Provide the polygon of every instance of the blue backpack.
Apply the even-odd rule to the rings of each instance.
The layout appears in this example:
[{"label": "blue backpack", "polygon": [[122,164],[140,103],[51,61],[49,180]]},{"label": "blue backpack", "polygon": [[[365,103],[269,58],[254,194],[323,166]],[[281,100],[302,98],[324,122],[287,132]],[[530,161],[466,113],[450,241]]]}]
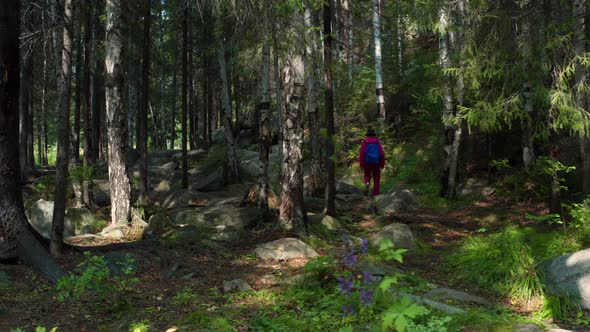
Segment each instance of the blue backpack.
[{"label": "blue backpack", "polygon": [[364,160],[366,164],[373,165],[378,164],[380,160],[381,155],[380,151],[379,144],[373,143],[372,144],[368,144],[366,149],[365,152]]}]

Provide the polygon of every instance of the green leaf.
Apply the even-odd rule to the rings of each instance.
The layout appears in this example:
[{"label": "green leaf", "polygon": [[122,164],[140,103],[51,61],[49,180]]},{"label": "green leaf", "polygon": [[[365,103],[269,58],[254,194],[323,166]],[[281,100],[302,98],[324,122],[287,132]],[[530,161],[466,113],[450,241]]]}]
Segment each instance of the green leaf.
[{"label": "green leaf", "polygon": [[340,327],[339,332],[353,332],[353,330],[352,326],[348,326],[346,327],[341,328]]},{"label": "green leaf", "polygon": [[383,279],[379,284],[378,288],[382,291],[384,292],[390,288],[392,284],[397,284],[398,280],[398,276],[387,276],[383,278]]}]

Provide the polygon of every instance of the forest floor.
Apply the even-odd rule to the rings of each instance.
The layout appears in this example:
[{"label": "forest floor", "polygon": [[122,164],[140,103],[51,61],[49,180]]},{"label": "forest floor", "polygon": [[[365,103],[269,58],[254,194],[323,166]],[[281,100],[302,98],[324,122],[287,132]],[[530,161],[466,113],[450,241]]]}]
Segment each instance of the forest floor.
[{"label": "forest floor", "polygon": [[[142,259],[141,267],[136,275],[137,282],[123,292],[124,298],[95,294],[82,296],[78,301],[58,301],[57,289],[25,265],[0,265],[0,332],[18,328],[29,331],[40,325],[49,329],[57,326],[59,331],[129,331],[131,326],[149,326],[149,331],[252,330],[256,321],[259,330],[261,316],[269,317],[274,312],[299,312],[302,308],[296,303],[280,303],[274,290],[290,287],[270,282],[268,278],[293,276],[303,273],[304,259],[280,261],[258,259],[251,253],[256,245],[287,236],[283,233],[255,231],[243,240],[223,243],[226,250],[201,250],[192,246],[158,246],[150,248],[140,246],[118,251]],[[488,230],[500,230],[507,220],[527,224],[525,214],[542,210],[542,206],[530,203],[519,204],[494,196],[445,211],[425,208],[416,211],[399,213],[384,217],[366,213],[366,207],[359,206],[346,215],[355,222],[350,233],[368,237],[385,225],[396,222],[409,225],[422,248],[417,255],[407,255],[402,266],[404,271],[435,284],[479,295],[500,306],[504,306],[521,315],[527,315],[526,310],[488,291],[473,287],[461,280],[443,263],[448,253],[456,249],[462,239],[479,231],[484,227]],[[223,294],[222,283],[237,278],[244,279],[252,286],[254,292]],[[86,258],[78,250],[70,250],[58,261],[67,270],[72,270]],[[191,273],[179,278],[169,278],[170,265],[176,270],[185,269]],[[324,246],[316,251],[325,255],[330,246]]]}]

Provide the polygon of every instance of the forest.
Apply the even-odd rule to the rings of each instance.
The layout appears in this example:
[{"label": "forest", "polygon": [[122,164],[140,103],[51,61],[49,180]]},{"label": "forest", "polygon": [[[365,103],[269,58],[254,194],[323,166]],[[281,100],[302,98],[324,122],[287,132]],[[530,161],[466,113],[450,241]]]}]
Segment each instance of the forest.
[{"label": "forest", "polygon": [[589,331],[590,321],[590,2],[577,0],[0,0],[0,331],[167,331],[435,331]]}]

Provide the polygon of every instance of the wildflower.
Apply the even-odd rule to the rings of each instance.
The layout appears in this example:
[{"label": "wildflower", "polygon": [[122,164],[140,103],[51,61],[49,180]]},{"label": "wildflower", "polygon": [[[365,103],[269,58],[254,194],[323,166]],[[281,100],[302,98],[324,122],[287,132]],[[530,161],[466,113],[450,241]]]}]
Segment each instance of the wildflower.
[{"label": "wildflower", "polygon": [[346,316],[354,314],[354,308],[352,304],[344,304],[343,306],[342,304],[343,316],[345,316],[346,318]]},{"label": "wildflower", "polygon": [[375,278],[372,273],[368,272],[369,271],[364,271],[363,274],[363,282],[368,285],[370,285],[374,283],[375,282]]},{"label": "wildflower", "polygon": [[370,289],[365,290],[364,288],[361,288],[360,297],[362,305],[366,306],[371,304],[373,291]]},{"label": "wildflower", "polygon": [[338,283],[339,281],[339,286],[338,286],[340,290],[343,294],[348,295],[350,294],[354,286],[353,283],[352,278],[353,277],[349,276],[345,278],[343,277],[337,277]]},{"label": "wildflower", "polygon": [[364,238],[363,238],[361,242],[361,249],[362,253],[368,253],[369,246],[369,242],[368,239]]},{"label": "wildflower", "polygon": [[352,250],[346,254],[343,258],[343,262],[346,266],[351,267],[356,263],[357,259],[356,255],[354,250]]}]

